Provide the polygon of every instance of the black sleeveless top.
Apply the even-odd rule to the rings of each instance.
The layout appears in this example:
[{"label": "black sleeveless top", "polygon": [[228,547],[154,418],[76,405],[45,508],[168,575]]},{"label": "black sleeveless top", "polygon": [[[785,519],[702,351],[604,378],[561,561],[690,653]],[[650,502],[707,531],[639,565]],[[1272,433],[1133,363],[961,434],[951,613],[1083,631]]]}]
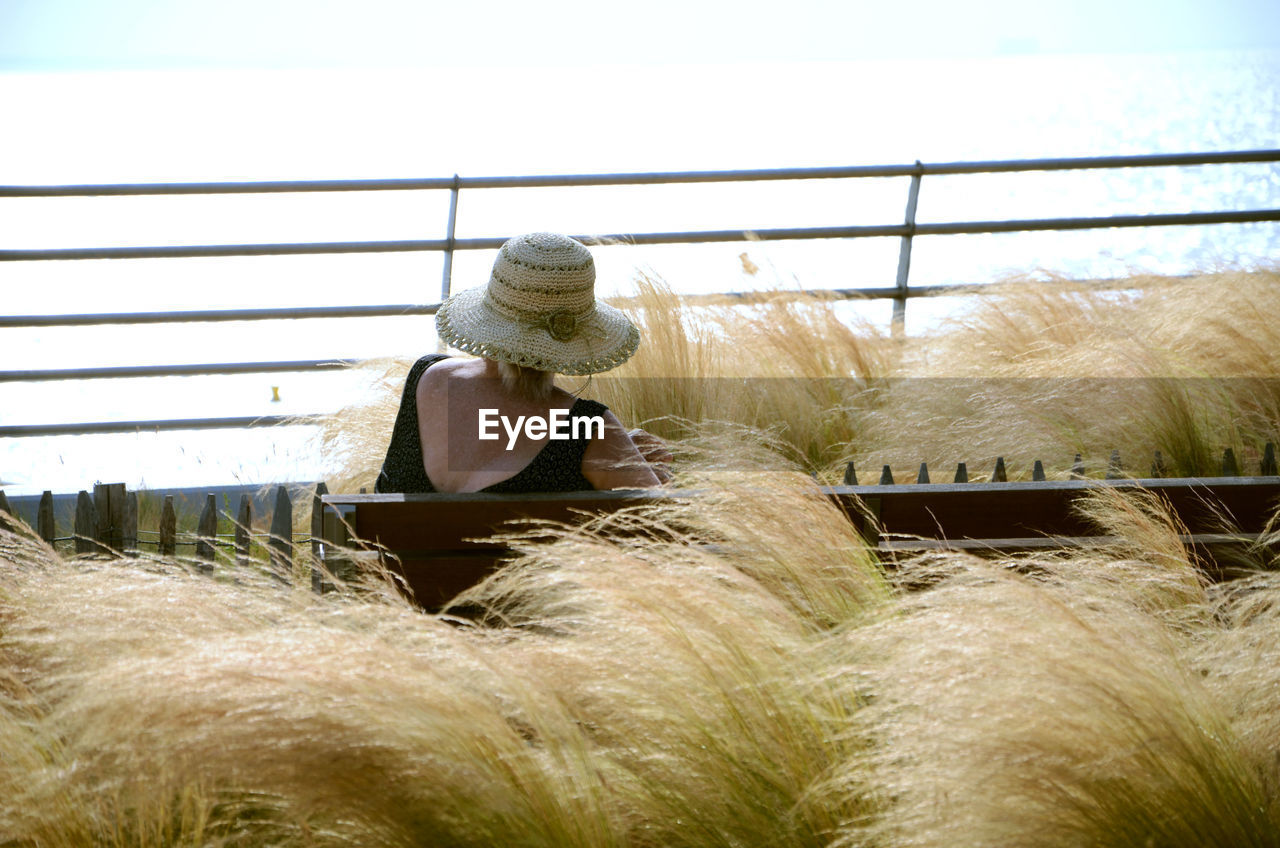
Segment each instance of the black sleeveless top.
[{"label": "black sleeveless top", "polygon": [[[430,354],[419,359],[411,368],[406,381],[389,446],[381,471],[375,484],[375,493],[420,493],[436,491],[426,474],[423,461],[416,397],[417,387],[423,373],[433,364],[448,357],[441,354]],[[582,458],[588,443],[586,438],[549,440],[528,465],[513,476],[480,490],[489,493],[509,493],[590,490],[594,488],[581,472]],[[603,415],[608,408],[594,400],[576,399],[570,410],[570,420]]]}]

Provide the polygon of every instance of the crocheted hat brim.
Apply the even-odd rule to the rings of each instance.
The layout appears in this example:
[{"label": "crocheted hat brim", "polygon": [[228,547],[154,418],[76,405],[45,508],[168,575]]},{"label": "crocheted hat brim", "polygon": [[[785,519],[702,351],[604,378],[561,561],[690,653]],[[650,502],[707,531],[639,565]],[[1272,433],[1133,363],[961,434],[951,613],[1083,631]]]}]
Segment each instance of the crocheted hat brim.
[{"label": "crocheted hat brim", "polygon": [[621,365],[634,354],[639,345],[639,331],[621,311],[598,301],[588,314],[573,319],[571,328],[549,322],[538,324],[518,321],[498,313],[486,300],[486,287],[478,287],[454,294],[441,305],[436,315],[438,336],[451,347],[486,358],[571,376],[599,373]]}]

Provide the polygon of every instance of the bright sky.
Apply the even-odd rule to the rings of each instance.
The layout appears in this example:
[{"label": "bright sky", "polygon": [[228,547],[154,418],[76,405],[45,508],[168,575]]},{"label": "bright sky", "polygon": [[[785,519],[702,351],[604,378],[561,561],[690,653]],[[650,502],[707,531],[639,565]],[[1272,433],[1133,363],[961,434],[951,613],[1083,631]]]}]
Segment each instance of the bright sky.
[{"label": "bright sky", "polygon": [[495,66],[827,61],[906,57],[958,57],[1041,52],[1136,52],[1280,46],[1280,3],[1267,0],[922,0],[907,4],[873,0],[771,0],[647,0],[643,3],[615,3],[596,0],[447,0],[0,0],[0,70],[96,69],[174,67]]},{"label": "bright sky", "polygon": [[[106,182],[419,176],[799,166],[937,158],[989,158],[1122,152],[1124,141],[1059,136],[1027,153],[1028,113],[1126,83],[1113,76],[1101,80],[1076,64],[1044,65],[1042,77],[1018,69],[961,67],[987,57],[1160,52],[1280,47],[1280,3],[1275,0],[954,0],[785,0],[647,0],[643,3],[552,0],[0,0],[0,110],[23,117],[23,131],[0,138],[0,182]],[[981,126],[988,140],[976,149],[965,126]],[[1144,142],[1131,152],[1159,152]]]}]

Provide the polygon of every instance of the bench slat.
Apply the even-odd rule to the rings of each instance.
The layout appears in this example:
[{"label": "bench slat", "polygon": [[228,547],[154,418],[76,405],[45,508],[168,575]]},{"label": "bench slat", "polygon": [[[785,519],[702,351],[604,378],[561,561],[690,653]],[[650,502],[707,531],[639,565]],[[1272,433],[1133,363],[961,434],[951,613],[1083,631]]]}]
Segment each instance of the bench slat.
[{"label": "bench slat", "polygon": [[[1090,537],[1104,544],[1105,539],[1073,509],[1076,501],[1098,487],[1129,488],[1140,486],[1165,498],[1191,535],[1187,540],[1199,553],[1242,546],[1242,540],[1212,537],[1228,529],[1256,538],[1280,504],[1280,476],[1125,480],[1086,480],[967,484],[942,483],[823,487],[823,492],[843,510],[861,533],[887,557],[930,546],[902,538],[919,537],[957,550],[1022,551],[1087,544]],[[336,570],[341,546],[368,543],[391,554],[384,561],[403,575],[419,604],[433,609],[490,573],[510,552],[503,542],[490,539],[495,533],[520,529],[519,521],[577,522],[588,516],[697,494],[671,490],[623,490],[501,495],[483,493],[323,495],[326,564]]]},{"label": "bench slat", "polygon": [[1210,533],[1224,531],[1223,518],[1235,531],[1260,533],[1280,503],[1280,477],[1252,478],[1229,477],[1098,481],[1094,480],[971,484],[902,484],[883,486],[831,487],[828,492],[867,536],[871,526],[858,507],[859,500],[872,512],[884,533],[951,539],[992,539],[1051,535],[1074,537],[1095,535],[1098,531],[1074,510],[1075,501],[1100,487],[1131,489],[1139,486],[1166,499],[1189,533]]}]

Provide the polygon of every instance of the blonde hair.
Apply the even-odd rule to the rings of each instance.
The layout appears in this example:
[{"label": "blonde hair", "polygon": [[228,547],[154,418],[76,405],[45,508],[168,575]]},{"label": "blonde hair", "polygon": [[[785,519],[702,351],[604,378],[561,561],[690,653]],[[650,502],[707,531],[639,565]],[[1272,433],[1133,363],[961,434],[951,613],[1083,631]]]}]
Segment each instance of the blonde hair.
[{"label": "blonde hair", "polygon": [[554,387],[554,373],[499,360],[498,366],[504,388],[520,397],[532,400],[541,400],[549,397]]}]

